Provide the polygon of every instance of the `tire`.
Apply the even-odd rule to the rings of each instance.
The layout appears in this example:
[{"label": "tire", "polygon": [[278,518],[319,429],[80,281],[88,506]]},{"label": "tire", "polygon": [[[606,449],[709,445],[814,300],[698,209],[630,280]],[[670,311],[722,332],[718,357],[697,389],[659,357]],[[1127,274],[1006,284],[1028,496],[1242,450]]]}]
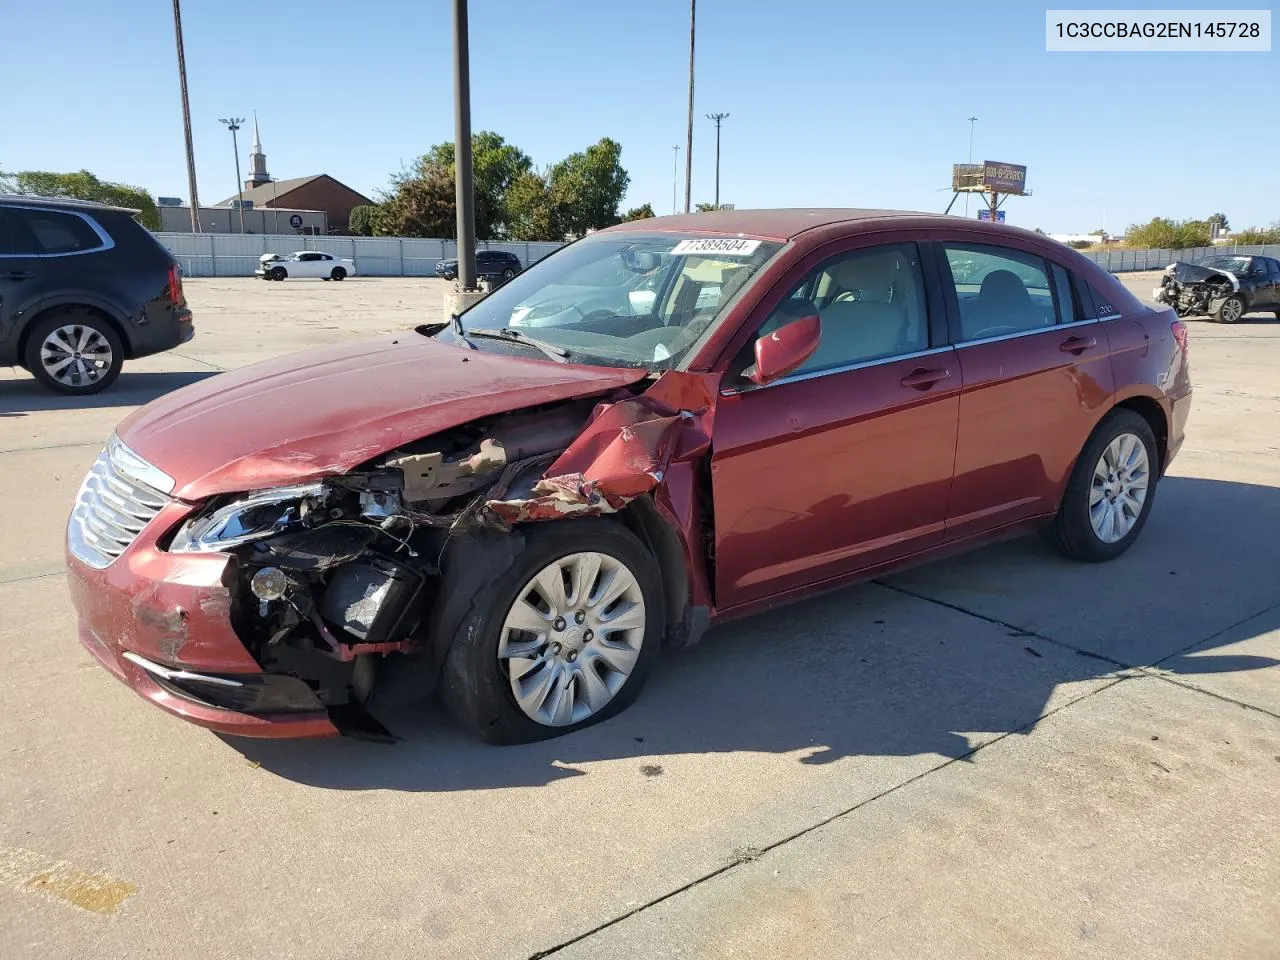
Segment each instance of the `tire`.
[{"label": "tire", "polygon": [[124,348],[120,337],[110,323],[89,310],[73,309],[45,318],[34,327],[28,337],[24,353],[23,365],[46,387],[62,395],[79,396],[94,394],[108,388],[119,377],[124,361]]},{"label": "tire", "polygon": [[288,276],[286,269],[279,266],[277,266],[272,268],[269,274],[272,280],[279,281],[283,281]]},{"label": "tire", "polygon": [[[462,621],[445,658],[440,685],[441,697],[454,716],[475,736],[494,744],[528,743],[572,732],[610,718],[634,702],[656,660],[666,619],[661,575],[655,559],[634,534],[613,519],[581,519],[530,524],[525,529],[526,547],[510,568],[477,594]],[[585,554],[602,558],[601,574],[607,575],[610,563],[631,574],[633,585],[618,599],[594,610],[588,619],[575,618],[572,602],[563,610],[565,616],[554,622],[548,618],[557,611],[540,612],[524,599],[536,595],[536,578],[552,564]],[[617,648],[607,646],[589,630],[611,603],[633,603],[637,594],[643,601],[643,624],[628,632]],[[522,683],[533,700],[544,686],[542,706],[552,710],[552,693],[559,693],[556,708],[570,691],[569,710],[559,721],[533,718],[518,702],[514,688]],[[537,617],[548,617],[538,635],[507,628],[508,615],[513,614],[518,600]],[[627,675],[611,672],[609,649],[622,649],[631,664]],[[585,682],[587,670],[594,670],[601,696],[611,691],[596,708],[591,706],[591,684]],[[504,642],[513,649],[531,649],[532,657],[499,659]],[[575,721],[570,714],[580,706],[592,712]],[[524,676],[517,682],[512,675],[524,669]],[[597,591],[607,588],[602,576]],[[553,677],[546,685],[538,678]],[[564,675],[574,678],[562,684]]]},{"label": "tire", "polygon": [[[1141,534],[1153,506],[1159,477],[1159,454],[1152,429],[1143,417],[1132,410],[1116,409],[1105,417],[1084,445],[1067,485],[1059,511],[1047,531],[1047,539],[1067,557],[1084,562],[1100,562],[1113,559],[1127,551]],[[1137,487],[1123,483],[1123,471],[1118,473],[1121,481],[1111,483],[1112,472],[1098,473],[1100,497],[1097,505],[1092,505],[1095,493],[1095,470],[1105,469],[1104,454],[1115,450],[1118,443],[1122,460],[1131,463],[1138,459],[1137,452],[1122,441],[1125,437],[1140,444],[1145,460],[1143,495],[1136,517],[1123,504],[1132,500]],[[1129,526],[1123,531],[1113,526],[1108,537],[1105,517],[1112,492],[1121,492],[1115,500],[1123,505],[1114,511]],[[1139,470],[1133,469],[1133,478],[1138,479]],[[1101,519],[1095,524],[1095,510]]]},{"label": "tire", "polygon": [[502,273],[502,277],[504,281],[508,281],[512,279],[517,274],[514,270],[510,268],[506,268]]},{"label": "tire", "polygon": [[456,279],[457,274],[453,273],[447,272],[443,274],[443,278],[448,281],[452,281]]},{"label": "tire", "polygon": [[331,273],[331,279],[335,281],[342,281],[346,278],[347,274],[346,270],[341,267],[334,267]]},{"label": "tire", "polygon": [[1222,302],[1212,316],[1213,322],[1224,323],[1233,323],[1242,317],[1246,311],[1246,307],[1242,298],[1238,295],[1232,295]]}]

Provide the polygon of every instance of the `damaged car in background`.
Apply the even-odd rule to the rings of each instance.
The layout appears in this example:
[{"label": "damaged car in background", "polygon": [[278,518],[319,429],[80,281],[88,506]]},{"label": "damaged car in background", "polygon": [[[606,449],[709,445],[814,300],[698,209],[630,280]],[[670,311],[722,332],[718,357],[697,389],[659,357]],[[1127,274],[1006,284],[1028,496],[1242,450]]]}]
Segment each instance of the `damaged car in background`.
[{"label": "damaged car in background", "polygon": [[1262,310],[1274,312],[1280,318],[1280,260],[1261,256],[1217,256],[1200,264],[1178,261],[1166,267],[1159,286],[1152,291],[1156,302],[1171,306],[1180,317],[1207,316],[1216,322],[1233,323],[1248,313]]},{"label": "damaged car in background", "polygon": [[[1160,476],[1181,443],[1190,398],[1185,327],[1167,310],[1150,310],[1087,259],[1024,230],[888,211],[725,211],[623,224],[568,245],[449,321],[355,343],[333,345],[227,372],[157,399],[124,419],[84,480],[66,530],[69,581],[81,642],[112,673],[163,710],[224,733],[258,737],[391,736],[379,720],[390,708],[437,692],[467,729],[492,743],[524,742],[576,729],[614,715],[636,697],[661,650],[696,642],[707,625],[996,537],[1043,527],[1065,555],[1096,562],[1120,555],[1141,532]],[[972,386],[985,398],[970,409],[962,395]]]}]

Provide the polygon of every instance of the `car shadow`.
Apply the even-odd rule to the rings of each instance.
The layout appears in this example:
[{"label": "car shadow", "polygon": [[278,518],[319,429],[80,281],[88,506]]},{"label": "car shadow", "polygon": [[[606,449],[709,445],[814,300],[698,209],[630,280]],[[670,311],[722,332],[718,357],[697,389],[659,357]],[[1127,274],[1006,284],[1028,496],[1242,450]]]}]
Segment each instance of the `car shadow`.
[{"label": "car shadow", "polygon": [[33,378],[0,381],[0,417],[16,417],[35,412],[141,405],[173,390],[204,380],[220,371],[132,372],[123,371],[114,384],[99,393],[82,396],[66,396],[55,393]]},{"label": "car shadow", "polygon": [[[796,755],[796,763],[815,765],[861,755],[966,757],[978,743],[1006,733],[1025,733],[1047,710],[1127,673],[1123,656],[1100,653],[1078,644],[1069,631],[1050,642],[1008,621],[979,616],[896,589],[892,581],[851,587],[713,629],[699,646],[663,657],[639,700],[616,718],[573,734],[531,745],[498,748],[477,742],[457,726],[436,700],[411,704],[381,719],[401,740],[390,746],[353,740],[265,741],[223,738],[249,760],[288,780],[338,790],[454,791],[548,784],[587,773],[580,765],[606,760],[645,758],[644,770],[659,769],[661,756],[746,751]],[[1189,612],[1200,592],[1168,588],[1168,552],[1178,552],[1179,584],[1196,583],[1254,533],[1227,521],[1228,516],[1280,517],[1280,488],[1169,476],[1162,485],[1166,511],[1156,510],[1142,538],[1126,556],[1101,567],[1064,561],[1033,536],[919,569],[994,576],[1015,592],[1023,580],[1068,617],[1088,592],[1052,590],[1061,578],[1107,578],[1157,593],[1170,622]],[[1191,640],[1170,633],[1156,655],[1130,666],[1156,666],[1165,674],[1188,678],[1280,666],[1275,658],[1212,651],[1243,638],[1208,629]],[[1272,607],[1249,623],[1250,636],[1280,627],[1280,584],[1258,578],[1263,595],[1217,591],[1217,631],[1261,609],[1239,609],[1262,600]],[[1245,562],[1276,568],[1280,546],[1255,539]],[[1202,503],[1204,524],[1187,535],[1176,503]],[[1221,531],[1221,541],[1206,549],[1204,529]],[[1140,622],[1137,631],[1159,633],[1162,627]],[[1104,594],[1103,607],[1123,602]]]}]

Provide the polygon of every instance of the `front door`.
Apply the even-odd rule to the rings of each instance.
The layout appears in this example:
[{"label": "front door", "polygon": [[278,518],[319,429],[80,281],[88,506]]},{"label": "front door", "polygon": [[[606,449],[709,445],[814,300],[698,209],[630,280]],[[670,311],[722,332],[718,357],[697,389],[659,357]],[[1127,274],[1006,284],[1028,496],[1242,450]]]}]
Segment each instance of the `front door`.
[{"label": "front door", "polygon": [[[714,504],[716,605],[722,610],[837,577],[915,552],[942,541],[954,457],[960,380],[955,352],[930,330],[929,309],[941,309],[926,296],[919,250],[913,242],[845,250],[805,272],[801,267],[779,285],[788,293],[765,317],[748,320],[757,327],[746,350],[726,373],[716,410],[711,467]],[[740,375],[750,363],[755,339],[795,319],[817,313],[823,326],[818,350],[798,371],[758,388]]]},{"label": "front door", "polygon": [[949,271],[953,331],[963,383],[954,479],[947,521],[947,539],[957,539],[1056,510],[1059,495],[1078,453],[1110,402],[1115,386],[1106,331],[1096,318],[1084,315],[1067,270],[1036,255],[1006,247],[957,241],[942,243],[944,274]]}]

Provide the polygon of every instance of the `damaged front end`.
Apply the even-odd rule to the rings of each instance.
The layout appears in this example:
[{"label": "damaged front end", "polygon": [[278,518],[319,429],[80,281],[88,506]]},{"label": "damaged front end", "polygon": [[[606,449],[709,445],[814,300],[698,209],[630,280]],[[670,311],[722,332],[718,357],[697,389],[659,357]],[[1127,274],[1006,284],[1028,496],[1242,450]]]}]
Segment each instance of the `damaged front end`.
[{"label": "damaged front end", "polygon": [[[692,464],[709,449],[712,392],[701,374],[666,373],[641,394],[633,387],[603,398],[567,401],[479,420],[381,455],[353,471],[312,483],[211,500],[173,532],[164,546],[170,553],[223,553],[233,558],[226,574],[233,630],[266,674],[301,679],[343,732],[386,734],[366,711],[429,694],[459,618],[473,594],[509,565],[521,547],[519,524],[622,512],[639,498],[650,497],[650,516],[661,517],[682,541],[694,523],[657,491],[674,462]],[[202,689],[215,706],[224,691]],[[683,568],[688,550],[674,551]]]},{"label": "damaged front end", "polygon": [[1153,290],[1154,301],[1171,306],[1179,317],[1210,315],[1216,312],[1225,300],[1240,291],[1240,280],[1231,271],[1179,261],[1169,265],[1164,271],[1159,286]]}]

